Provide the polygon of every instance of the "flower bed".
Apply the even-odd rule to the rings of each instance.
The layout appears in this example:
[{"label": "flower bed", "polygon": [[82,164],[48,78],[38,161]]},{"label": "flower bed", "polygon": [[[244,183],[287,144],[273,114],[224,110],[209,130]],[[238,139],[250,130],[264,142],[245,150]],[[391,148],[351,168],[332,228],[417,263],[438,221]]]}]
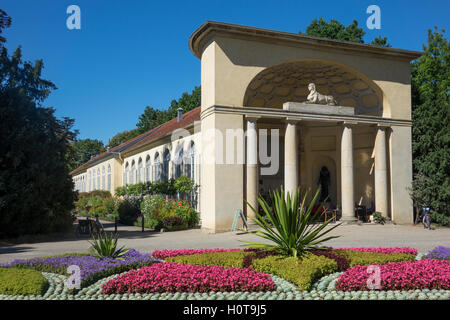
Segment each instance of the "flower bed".
[{"label": "flower bed", "polygon": [[18,259],[3,265],[5,267],[30,267],[39,271],[67,275],[67,268],[71,265],[76,265],[80,267],[81,287],[87,286],[104,277],[144,266],[151,264],[156,261],[151,254],[143,254],[131,248],[123,257],[114,259],[112,258],[101,258],[96,255],[67,255],[41,258],[27,259],[29,260]]},{"label": "flower bed", "polygon": [[237,251],[241,251],[241,249],[221,249],[218,248],[214,249],[192,249],[170,250],[156,250],[152,252],[153,257],[160,259],[165,259],[171,257],[182,256],[186,255],[201,254],[211,252],[224,252]]},{"label": "flower bed", "polygon": [[44,278],[40,272],[34,270],[19,268],[0,268],[0,295],[36,295],[44,293],[48,286],[48,281]]},{"label": "flower bed", "polygon": [[[394,262],[378,265],[380,269],[381,290],[404,290],[427,289],[441,289],[450,290],[450,262],[445,260],[425,259],[426,260],[399,262]],[[367,286],[367,281],[371,274],[367,273],[367,266],[356,265],[342,274],[338,279],[335,286],[339,290],[346,291],[369,290]]]},{"label": "flower bed", "polygon": [[337,248],[333,250],[349,250],[363,252],[373,252],[385,254],[390,254],[399,253],[417,255],[418,253],[417,249],[406,247],[398,247],[388,248],[384,247],[372,248],[356,247],[353,247],[349,248]]},{"label": "flower bed", "polygon": [[255,271],[249,268],[244,269],[240,268],[226,268],[218,266],[207,266],[187,265],[171,262],[157,263],[150,266],[143,267],[138,270],[132,270],[109,281],[101,287],[103,294],[141,293],[160,292],[201,292],[218,291],[222,292],[229,291],[248,291],[248,292],[273,290],[275,284],[268,274]]},{"label": "flower bed", "polygon": [[450,260],[450,248],[442,246],[438,246],[432,250],[426,255],[425,256],[426,259],[433,259],[446,260]]}]

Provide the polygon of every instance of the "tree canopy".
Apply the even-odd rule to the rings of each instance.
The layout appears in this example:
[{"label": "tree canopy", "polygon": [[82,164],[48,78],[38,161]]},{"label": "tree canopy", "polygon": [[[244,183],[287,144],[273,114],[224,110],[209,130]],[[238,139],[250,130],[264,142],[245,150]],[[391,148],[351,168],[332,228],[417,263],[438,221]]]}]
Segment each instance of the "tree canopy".
[{"label": "tree canopy", "polygon": [[[331,39],[347,41],[360,43],[364,43],[363,37],[365,34],[364,30],[358,26],[358,22],[354,19],[351,25],[345,26],[338,21],[331,18],[329,23],[322,18],[318,20],[316,17],[306,29],[306,35]],[[379,36],[373,40],[370,44],[381,46],[385,46],[390,47],[390,44],[387,43],[387,38]],[[301,34],[303,32],[298,32]]]},{"label": "tree canopy", "polygon": [[412,63],[412,112],[413,126],[412,130],[413,138],[412,146],[413,150],[414,188],[420,191],[422,205],[430,206],[433,210],[432,219],[438,223],[450,226],[450,211],[449,207],[450,199],[450,110],[450,58],[449,43],[444,34],[444,29],[440,33],[436,27],[428,32],[428,42],[423,47],[424,55]]},{"label": "tree canopy", "polygon": [[91,159],[91,158],[97,155],[106,150],[104,145],[102,141],[95,139],[82,139],[74,141],[71,145],[72,151],[72,156],[70,160],[70,171],[80,166]]},{"label": "tree canopy", "polygon": [[181,108],[183,113],[187,112],[199,106],[201,101],[201,88],[196,86],[190,94],[188,92],[184,92],[178,100],[172,100],[170,106],[165,110],[161,110],[148,106],[146,106],[143,113],[139,116],[139,120],[135,127],[137,128],[127,131],[119,132],[109,140],[107,147],[111,148],[120,144],[160,125],[176,117],[178,108]]},{"label": "tree canopy", "polygon": [[[51,82],[41,78],[43,66],[42,59],[33,63],[23,60],[20,46],[11,57],[0,41],[0,150],[2,150],[0,157],[0,237],[13,237],[19,235],[59,231],[72,225],[70,213],[76,194],[73,190],[73,184],[67,161],[67,155],[70,151],[70,145],[77,133],[71,130],[74,120],[69,118],[57,119],[54,114],[55,109],[43,107],[42,103],[56,86]],[[11,23],[4,24],[6,12],[1,11],[0,30],[6,27]]]},{"label": "tree canopy", "polygon": [[201,87],[195,87],[191,94],[184,92],[181,97],[177,100],[172,100],[170,105],[167,110],[161,110],[155,109],[149,106],[146,106],[144,113],[139,116],[139,121],[136,125],[140,132],[142,133],[158,126],[176,117],[178,108],[181,108],[183,113],[191,110],[199,106],[201,101]]}]

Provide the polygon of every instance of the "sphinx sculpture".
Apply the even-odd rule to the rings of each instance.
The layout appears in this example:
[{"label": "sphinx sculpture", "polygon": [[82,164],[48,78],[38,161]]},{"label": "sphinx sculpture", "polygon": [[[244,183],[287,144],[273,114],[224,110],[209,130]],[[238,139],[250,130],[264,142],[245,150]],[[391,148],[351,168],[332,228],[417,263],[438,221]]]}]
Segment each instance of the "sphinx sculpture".
[{"label": "sphinx sculpture", "polygon": [[319,93],[316,89],[316,87],[314,83],[310,83],[308,86],[308,90],[310,91],[309,95],[307,97],[307,102],[317,104],[325,104],[335,106],[338,104],[334,97],[330,95],[324,95]]}]

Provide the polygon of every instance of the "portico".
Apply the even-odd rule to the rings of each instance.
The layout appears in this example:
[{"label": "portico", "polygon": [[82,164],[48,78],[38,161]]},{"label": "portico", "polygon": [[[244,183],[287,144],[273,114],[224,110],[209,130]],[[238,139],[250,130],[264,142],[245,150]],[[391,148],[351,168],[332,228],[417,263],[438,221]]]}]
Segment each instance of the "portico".
[{"label": "portico", "polygon": [[[334,206],[341,207],[343,220],[350,221],[355,219],[354,211],[355,205],[375,206],[375,210],[398,223],[412,222],[412,205],[407,189],[412,180],[410,60],[420,56],[419,52],[310,37],[296,34],[216,22],[206,22],[193,33],[189,41],[190,49],[201,60],[202,114],[202,136],[211,129],[224,133],[229,129],[245,131],[245,163],[214,163],[202,164],[202,228],[209,232],[229,231],[236,210],[240,209],[252,216],[250,206],[257,208],[257,196],[282,185],[287,192],[293,192],[297,187],[314,192],[320,185]],[[278,143],[279,168],[276,173],[267,174],[266,167],[260,153],[261,143],[276,134],[270,130],[279,130]],[[211,140],[202,146],[204,153],[212,148],[227,152],[227,146]],[[266,130],[269,135],[261,137],[260,130]]]},{"label": "portico", "polygon": [[[284,105],[286,110],[276,117],[274,112],[269,119],[278,119],[281,124],[279,128],[284,130],[284,161],[283,165],[284,177],[284,189],[291,193],[300,186],[315,190],[318,186],[314,184],[318,170],[311,170],[313,166],[307,164],[313,159],[305,155],[299,156],[306,151],[299,144],[301,131],[306,132],[311,136],[311,131],[325,128],[332,129],[336,137],[333,160],[340,163],[338,170],[329,165],[331,170],[340,172],[338,180],[334,171],[332,174],[333,178],[337,183],[336,189],[329,194],[334,205],[342,203],[342,210],[343,220],[349,221],[356,220],[354,213],[355,203],[367,205],[374,201],[376,210],[389,219],[388,170],[389,166],[387,154],[388,150],[386,137],[390,126],[382,119],[375,117],[365,118],[360,124],[358,117],[344,117],[337,114],[329,113],[326,118],[319,117],[313,121],[314,113],[306,113],[295,111],[296,107],[310,107],[307,105],[289,102]],[[264,122],[264,118],[258,118],[247,116],[247,129],[253,133],[247,135],[247,159],[252,159],[251,164],[247,162],[246,178],[247,182],[247,188],[246,199],[253,207],[257,207],[257,196],[261,186],[257,186],[258,174],[257,166],[255,159],[258,159],[258,152],[256,147],[258,143],[258,137],[256,133],[257,121]],[[371,188],[371,193],[364,195],[360,194],[364,189],[355,190],[355,171],[354,158],[358,156],[358,152],[354,148],[354,128],[358,128],[356,134],[363,132],[371,137],[373,141],[365,141],[370,147],[364,149],[371,149],[372,153],[367,161],[371,164],[366,167],[367,173],[373,179],[359,179],[358,184],[364,184],[366,188]],[[391,122],[401,126],[401,123]],[[312,149],[308,145],[306,149]]]}]

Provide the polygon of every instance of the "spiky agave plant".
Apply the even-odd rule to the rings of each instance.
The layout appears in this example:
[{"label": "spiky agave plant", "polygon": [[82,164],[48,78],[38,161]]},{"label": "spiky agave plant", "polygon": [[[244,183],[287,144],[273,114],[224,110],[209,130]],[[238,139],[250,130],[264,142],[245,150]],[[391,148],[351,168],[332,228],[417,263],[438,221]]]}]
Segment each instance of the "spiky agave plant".
[{"label": "spiky agave plant", "polygon": [[103,235],[99,234],[98,238],[93,237],[93,239],[90,243],[94,252],[102,258],[107,257],[114,258],[118,258],[122,256],[130,250],[123,247],[117,249],[117,243],[118,239],[117,235],[110,234],[109,236],[107,235],[101,236]]},{"label": "spiky agave plant", "polygon": [[267,202],[259,195],[258,202],[270,222],[272,226],[249,204],[256,217],[253,220],[263,229],[255,231],[257,236],[270,240],[272,244],[248,241],[243,241],[248,246],[254,248],[261,248],[267,250],[274,250],[278,251],[282,254],[296,257],[300,257],[307,249],[315,248],[319,244],[339,236],[331,236],[325,237],[325,235],[340,225],[340,223],[326,230],[323,229],[333,220],[332,218],[320,224],[314,224],[313,208],[321,189],[319,187],[309,204],[306,204],[308,193],[306,193],[300,204],[300,188],[298,188],[292,196],[288,191],[285,198],[284,189],[281,187],[280,191],[273,191],[272,200],[274,206],[273,213]]}]

